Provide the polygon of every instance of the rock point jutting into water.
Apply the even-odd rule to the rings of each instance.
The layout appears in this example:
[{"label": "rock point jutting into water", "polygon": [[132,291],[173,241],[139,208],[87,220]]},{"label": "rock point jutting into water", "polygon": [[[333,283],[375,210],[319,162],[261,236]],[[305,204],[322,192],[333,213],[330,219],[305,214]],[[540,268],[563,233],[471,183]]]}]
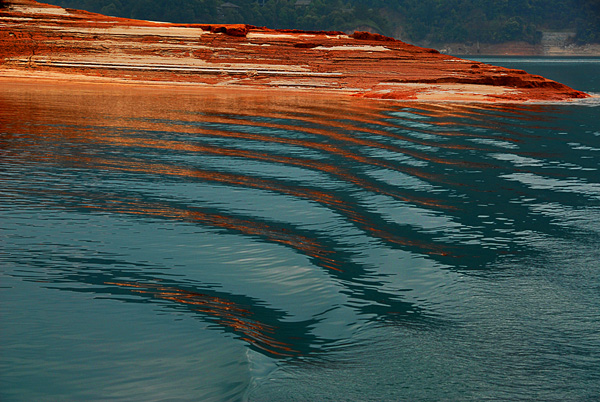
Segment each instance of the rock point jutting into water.
[{"label": "rock point jutting into water", "polygon": [[3,0],[0,12],[0,79],[43,79],[81,81],[180,84],[226,88],[284,90],[338,93],[370,98],[404,100],[467,101],[559,101],[588,97],[589,95],[543,77],[529,74],[524,71],[498,67],[441,54],[435,50],[418,47],[377,34],[359,32],[349,35],[342,32],[313,32],[293,30],[276,30],[248,25],[190,24],[177,24],[124,19],[43,4],[30,0]]}]

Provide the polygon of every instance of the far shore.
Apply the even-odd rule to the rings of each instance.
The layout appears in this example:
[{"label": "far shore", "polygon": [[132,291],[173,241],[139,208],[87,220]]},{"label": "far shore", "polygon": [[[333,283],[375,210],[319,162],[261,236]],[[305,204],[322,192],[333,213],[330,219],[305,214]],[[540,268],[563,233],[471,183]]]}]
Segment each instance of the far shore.
[{"label": "far shore", "polygon": [[551,44],[531,44],[524,42],[508,42],[506,43],[492,44],[468,43],[428,44],[434,47],[444,54],[448,54],[459,57],[509,56],[550,57],[600,57],[600,44],[596,44],[576,45],[567,43]]}]

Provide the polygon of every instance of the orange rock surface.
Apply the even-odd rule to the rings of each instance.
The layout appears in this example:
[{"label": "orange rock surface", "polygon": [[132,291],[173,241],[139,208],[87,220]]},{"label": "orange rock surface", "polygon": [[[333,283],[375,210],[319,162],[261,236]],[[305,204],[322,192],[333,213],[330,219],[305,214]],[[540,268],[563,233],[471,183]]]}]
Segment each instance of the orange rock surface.
[{"label": "orange rock surface", "polygon": [[211,87],[330,92],[379,99],[457,101],[560,101],[590,96],[564,85],[524,71],[498,67],[441,54],[435,50],[417,47],[382,35],[359,32],[350,35],[340,32],[312,32],[292,30],[275,30],[247,25],[193,24],[176,24],[124,19],[43,4],[30,0],[5,0],[5,6],[0,11],[0,79],[38,78],[120,82],[185,84]]}]

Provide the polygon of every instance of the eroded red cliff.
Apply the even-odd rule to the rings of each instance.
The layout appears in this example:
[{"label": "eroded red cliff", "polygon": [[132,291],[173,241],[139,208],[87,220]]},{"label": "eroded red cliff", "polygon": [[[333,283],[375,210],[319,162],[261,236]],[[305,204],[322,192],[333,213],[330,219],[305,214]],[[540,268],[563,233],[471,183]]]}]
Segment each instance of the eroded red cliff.
[{"label": "eroded red cliff", "polygon": [[417,47],[381,35],[359,32],[349,35],[339,32],[311,32],[291,30],[274,30],[247,25],[175,24],[134,20],[112,17],[38,3],[32,0],[5,0],[5,6],[0,12],[0,77],[41,76],[55,77],[59,75],[72,79],[107,79],[134,82],[173,82],[228,87],[336,92],[371,98],[395,99],[495,101],[565,100],[590,96],[559,83],[522,71],[503,68],[443,55],[434,50]]}]

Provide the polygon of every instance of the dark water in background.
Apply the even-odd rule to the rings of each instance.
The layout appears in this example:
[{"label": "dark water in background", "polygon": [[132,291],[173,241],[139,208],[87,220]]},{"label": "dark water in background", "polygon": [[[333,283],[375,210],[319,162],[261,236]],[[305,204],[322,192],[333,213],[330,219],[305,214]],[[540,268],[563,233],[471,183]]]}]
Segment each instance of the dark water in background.
[{"label": "dark water in background", "polygon": [[[592,104],[548,105],[478,105],[373,103],[353,99],[182,91],[171,93],[155,88],[15,85],[0,89],[0,326],[0,401],[181,401],[592,400],[600,398],[600,109]],[[545,74],[584,90],[599,92],[600,60],[579,63],[494,58],[494,62]]]}]

